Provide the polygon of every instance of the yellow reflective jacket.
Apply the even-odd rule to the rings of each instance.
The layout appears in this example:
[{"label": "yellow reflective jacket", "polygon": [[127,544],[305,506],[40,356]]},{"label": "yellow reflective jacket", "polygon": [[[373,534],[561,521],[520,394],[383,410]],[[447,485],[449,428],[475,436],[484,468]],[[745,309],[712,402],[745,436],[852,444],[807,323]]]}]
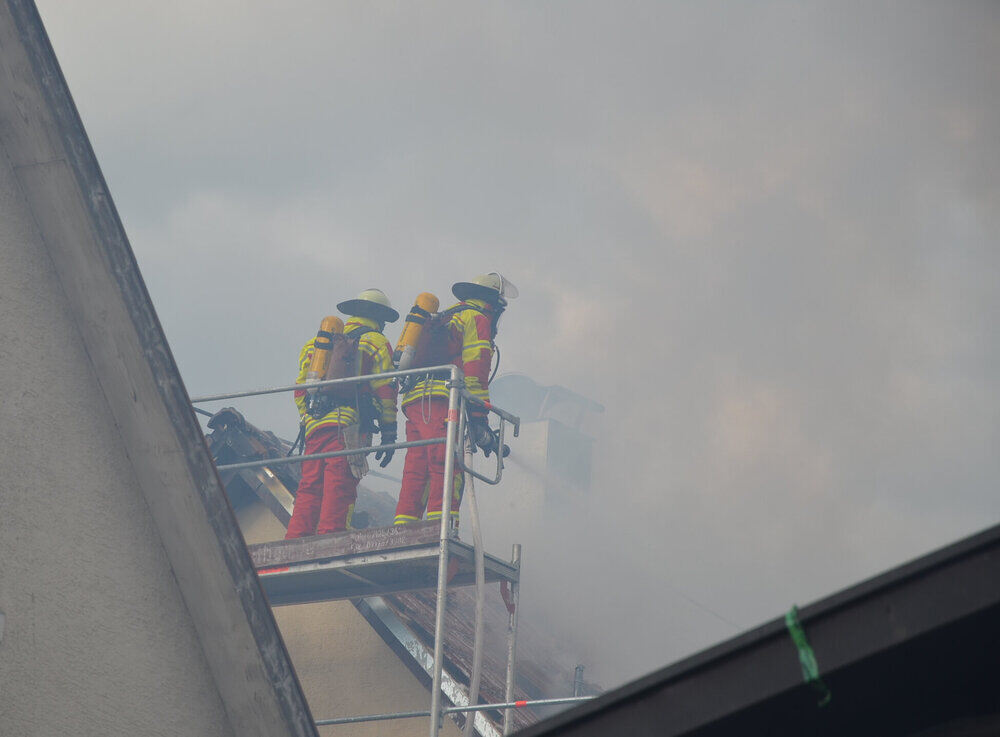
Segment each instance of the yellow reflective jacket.
[{"label": "yellow reflective jacket", "polygon": [[[397,410],[396,405],[397,395],[396,386],[392,379],[376,379],[361,385],[357,404],[336,406],[317,420],[306,412],[306,390],[295,390],[294,398],[301,420],[305,422],[307,438],[316,428],[354,424],[360,422],[359,411],[361,401],[369,401],[373,394],[381,404],[381,420],[382,426],[396,422]],[[344,332],[349,336],[353,331],[362,328],[370,329],[360,337],[358,346],[359,358],[357,375],[377,374],[392,371],[392,349],[387,339],[378,329],[376,321],[361,317],[351,317],[345,324]],[[315,337],[304,344],[299,357],[299,371],[295,383],[304,383],[315,348]]]}]

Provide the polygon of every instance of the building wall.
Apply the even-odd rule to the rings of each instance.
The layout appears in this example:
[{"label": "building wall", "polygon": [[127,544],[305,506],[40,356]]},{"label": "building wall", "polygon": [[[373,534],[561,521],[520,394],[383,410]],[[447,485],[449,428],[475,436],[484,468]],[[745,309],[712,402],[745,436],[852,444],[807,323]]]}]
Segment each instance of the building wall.
[{"label": "building wall", "polygon": [[[412,710],[427,710],[430,705],[430,693],[413,675],[348,600],[275,608],[276,619],[314,717],[318,719]],[[427,719],[408,719],[354,725],[319,727],[320,734],[341,737],[410,737],[427,733]],[[253,503],[238,510],[238,518],[248,544],[280,539],[284,536],[284,528],[261,503]],[[460,733],[452,720],[446,719],[440,735],[457,737]]]},{"label": "building wall", "polygon": [[0,649],[0,736],[47,737],[62,735],[233,735],[192,623],[104,397],[47,252],[14,177],[7,150],[0,157],[0,447],[0,610],[6,618]]},{"label": "building wall", "polygon": [[[212,688],[194,688],[194,704],[186,703],[183,681],[199,681],[198,644],[233,732],[243,737],[315,737],[316,730],[199,427],[110,194],[32,0],[0,1],[0,155],[4,160],[6,253],[0,297],[12,306],[0,328],[7,364],[0,388],[7,416],[2,483],[25,485],[3,492],[13,500],[0,514],[18,514],[4,522],[9,536],[37,535],[41,543],[4,543],[20,565],[34,553],[21,571],[5,558],[7,595],[14,598],[11,637],[24,636],[25,598],[56,594],[46,603],[46,639],[32,638],[37,657],[20,652],[11,679],[31,684],[35,658],[44,662],[38,691],[44,696],[66,694],[53,712],[68,708],[75,733],[114,734],[122,723],[141,733],[172,733],[166,714],[187,711],[181,722],[195,732],[216,734]],[[158,682],[150,697],[170,704],[164,713],[133,715],[145,709],[142,668]],[[35,704],[47,720],[57,699],[44,698]],[[31,713],[31,702],[5,706],[12,714]],[[54,390],[39,380],[57,378],[65,382]],[[144,529],[133,538],[119,533],[138,526]],[[69,631],[80,638],[61,642],[58,637]],[[68,517],[45,517],[49,507]],[[54,643],[53,658],[42,652]],[[165,625],[177,620],[178,633]],[[128,493],[145,501],[136,506]]]}]

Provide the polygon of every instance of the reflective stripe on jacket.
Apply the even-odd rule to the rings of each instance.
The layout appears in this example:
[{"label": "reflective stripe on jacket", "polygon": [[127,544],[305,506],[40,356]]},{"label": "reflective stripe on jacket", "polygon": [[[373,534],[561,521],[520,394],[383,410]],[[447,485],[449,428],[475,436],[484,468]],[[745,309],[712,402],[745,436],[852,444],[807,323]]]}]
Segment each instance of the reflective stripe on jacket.
[{"label": "reflective stripe on jacket", "polygon": [[[455,363],[464,371],[466,388],[474,396],[485,401],[489,401],[488,382],[493,356],[492,308],[483,300],[469,299],[464,301],[459,305],[468,305],[486,310],[488,314],[482,314],[479,310],[470,308],[457,310],[450,319],[447,327],[462,337],[461,357]],[[423,378],[403,395],[401,403],[404,407],[413,402],[430,397],[448,398],[447,379]],[[482,410],[470,406],[470,413],[474,415],[482,414]]]},{"label": "reflective stripe on jacket", "polygon": [[[396,422],[396,388],[391,379],[370,381],[360,386],[361,394],[357,404],[336,406],[320,418],[313,418],[306,410],[306,390],[294,391],[294,398],[301,420],[305,421],[307,438],[319,427],[350,425],[360,422],[359,411],[360,401],[367,401],[366,394],[372,394],[379,399],[382,407],[381,418],[382,423]],[[345,323],[345,335],[361,327],[371,328],[359,340],[359,375],[383,373],[393,369],[391,358],[392,350],[388,341],[378,329],[378,325],[375,321],[360,317],[352,317]],[[304,383],[315,348],[315,338],[311,338],[302,348],[299,358],[299,372],[295,383]]]}]

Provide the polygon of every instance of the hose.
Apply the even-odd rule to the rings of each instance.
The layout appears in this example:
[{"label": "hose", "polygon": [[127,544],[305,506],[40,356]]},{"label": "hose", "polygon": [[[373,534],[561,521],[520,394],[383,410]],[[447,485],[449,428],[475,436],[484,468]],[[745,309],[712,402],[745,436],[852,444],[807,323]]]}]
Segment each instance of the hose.
[{"label": "hose", "polygon": [[298,448],[300,456],[304,450],[305,433],[306,427],[305,423],[302,423],[298,434],[295,441],[291,445],[285,457],[289,457],[293,455]]},{"label": "hose", "polygon": [[496,359],[496,364],[491,373],[488,379],[487,385],[492,384],[493,380],[497,373],[499,369],[500,365],[500,351],[499,347],[495,344],[492,345]]}]

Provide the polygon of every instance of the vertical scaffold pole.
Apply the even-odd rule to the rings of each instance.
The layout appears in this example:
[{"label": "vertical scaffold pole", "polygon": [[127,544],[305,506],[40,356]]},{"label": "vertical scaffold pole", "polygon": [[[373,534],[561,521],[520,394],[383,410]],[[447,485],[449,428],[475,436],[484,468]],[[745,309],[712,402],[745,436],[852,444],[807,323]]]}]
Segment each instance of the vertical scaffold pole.
[{"label": "vertical scaffold pole", "polygon": [[[515,669],[517,631],[519,607],[519,582],[512,582],[510,589],[513,611],[509,613],[507,636],[507,648],[508,652],[506,681],[505,702],[510,703],[514,702],[516,667]],[[503,735],[510,735],[513,730],[513,710],[507,707],[504,711],[503,728]],[[518,542],[512,546],[512,565],[518,570],[518,581],[520,577],[521,557],[521,546]]]},{"label": "vertical scaffold pole", "polygon": [[442,494],[439,559],[435,627],[431,712],[430,717],[430,737],[438,737],[441,719],[441,692],[444,642],[444,623],[446,606],[449,542],[451,527],[451,504],[454,485],[455,458],[459,420],[459,389],[463,381],[462,371],[456,366],[452,366],[450,374],[449,389],[449,401],[446,428],[444,475]]}]

